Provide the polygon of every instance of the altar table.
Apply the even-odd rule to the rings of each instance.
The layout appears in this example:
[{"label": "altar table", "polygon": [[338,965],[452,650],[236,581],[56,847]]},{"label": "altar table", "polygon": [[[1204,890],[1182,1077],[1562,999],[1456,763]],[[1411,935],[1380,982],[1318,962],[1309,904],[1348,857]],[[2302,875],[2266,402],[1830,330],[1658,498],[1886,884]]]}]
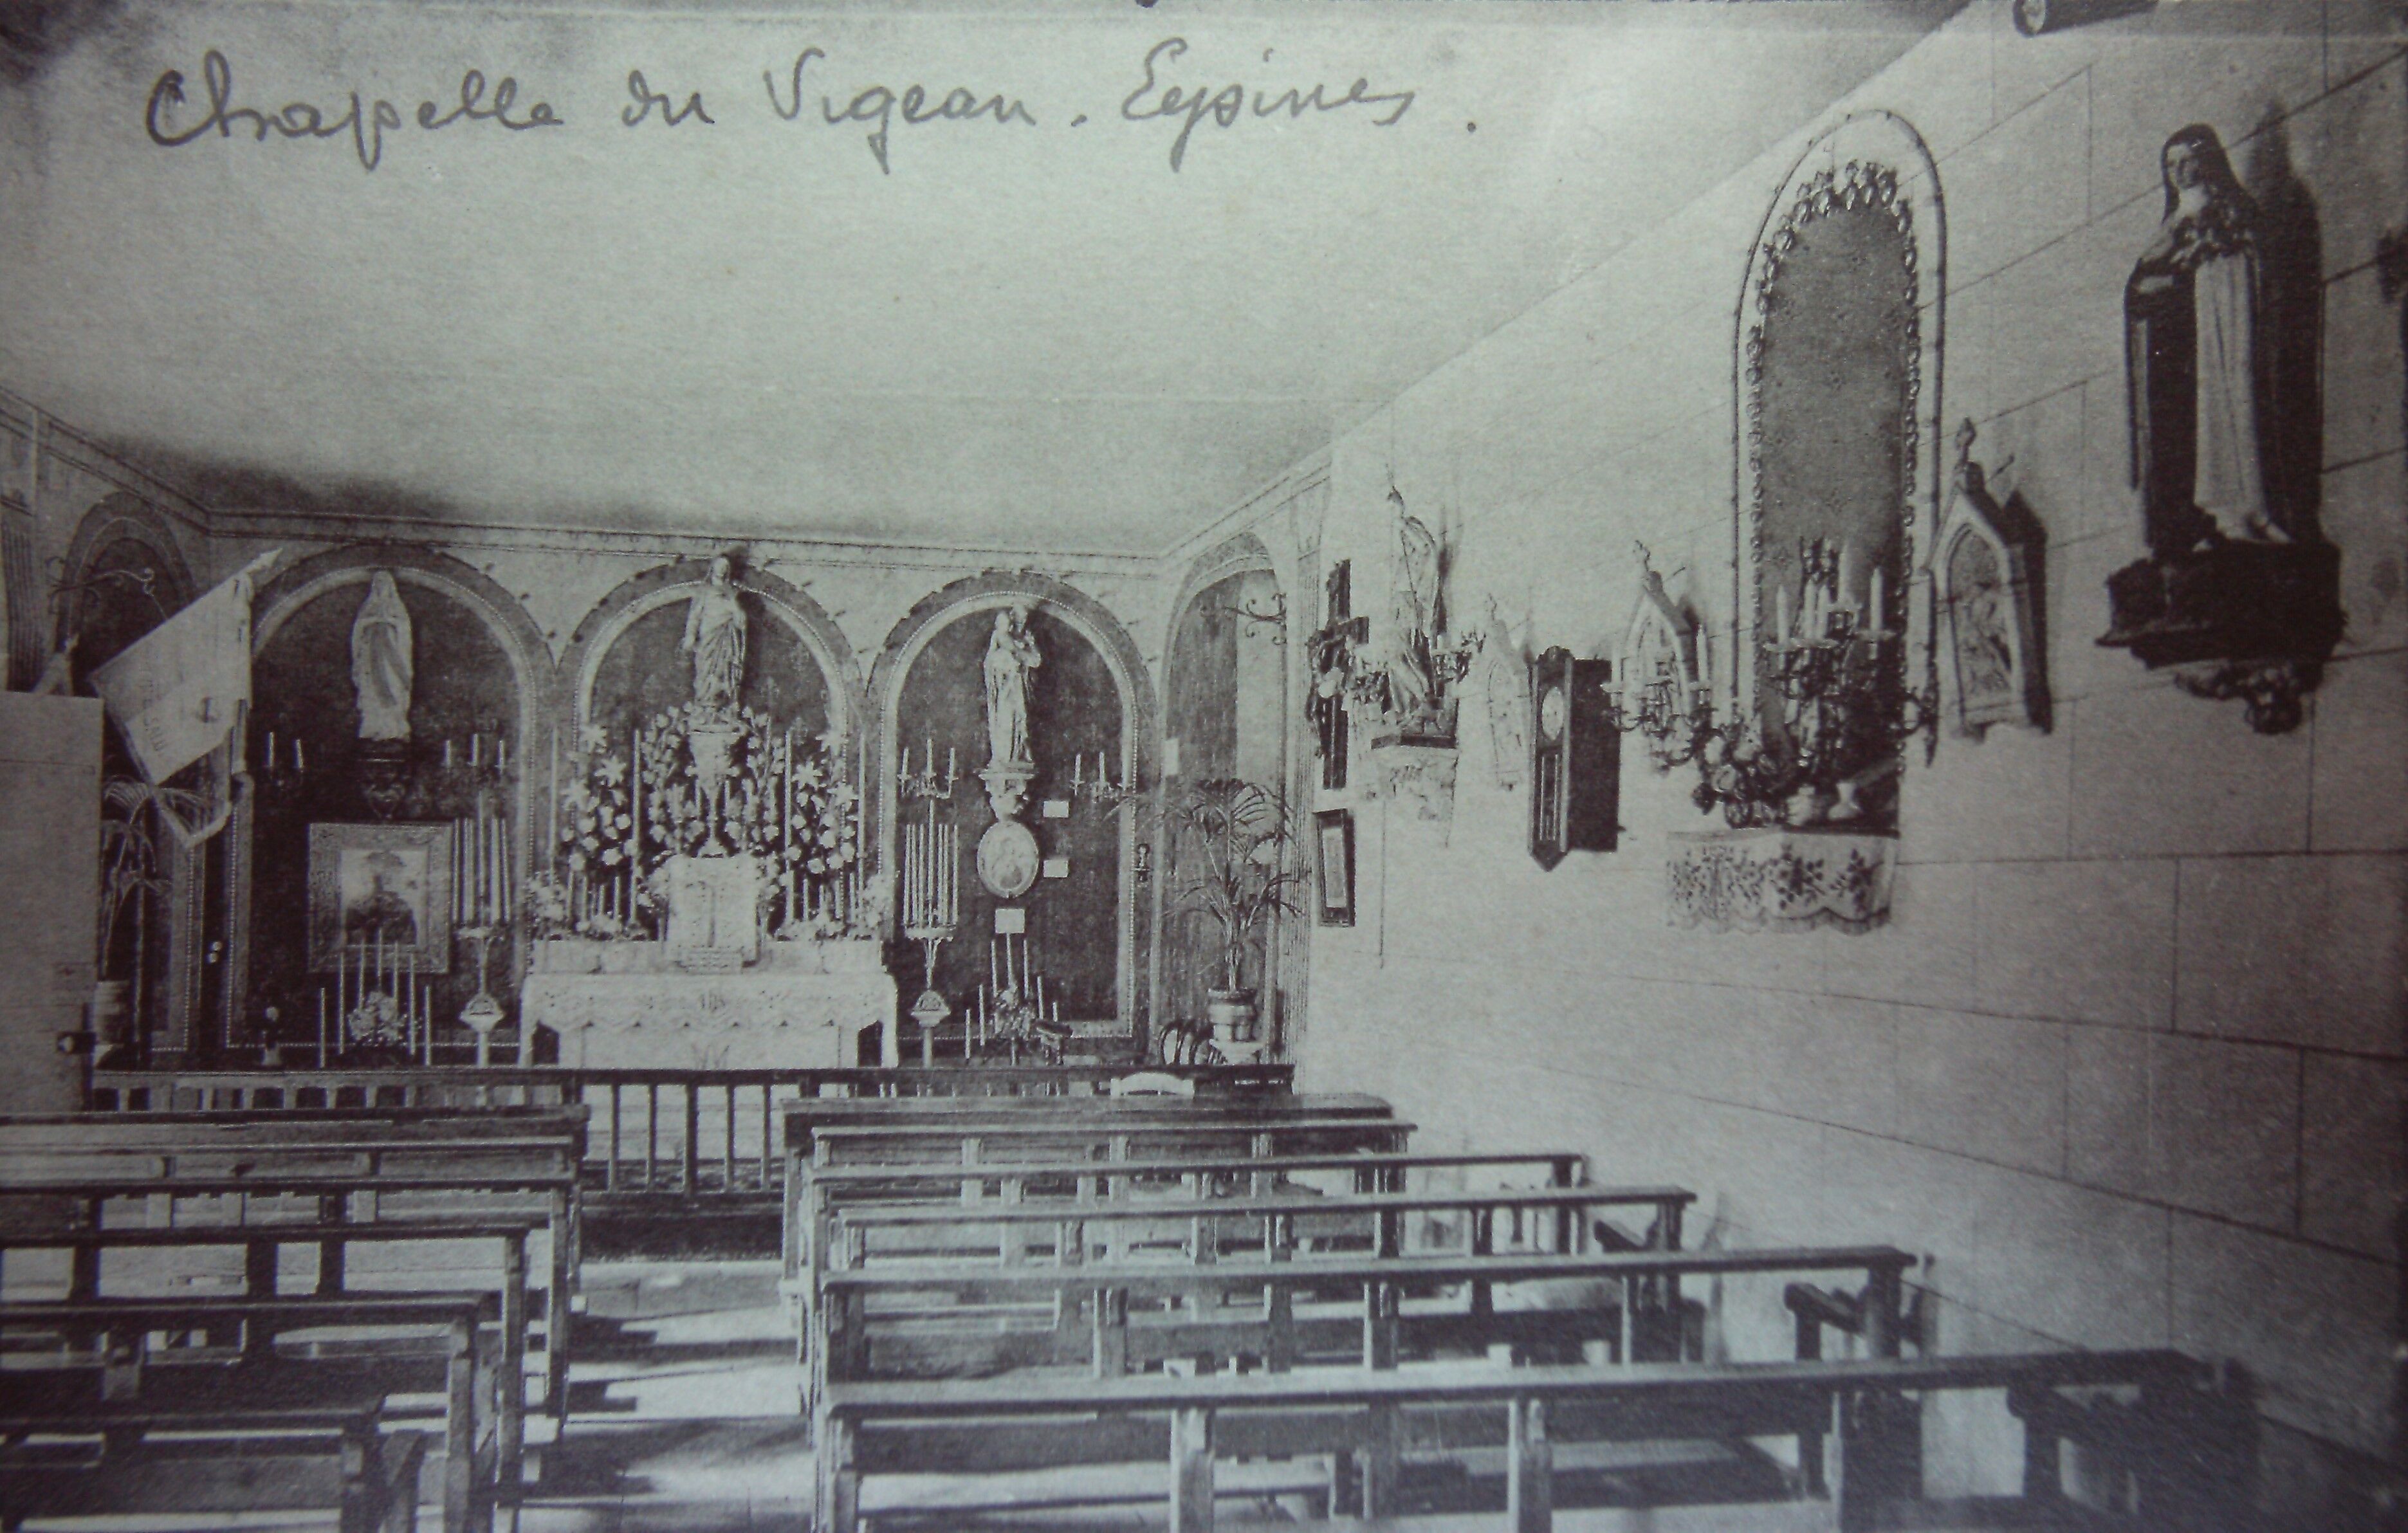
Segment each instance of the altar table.
[{"label": "altar table", "polygon": [[866,1027],[882,1029],[882,1056],[892,1056],[896,1012],[896,986],[879,963],[877,943],[764,943],[759,963],[725,973],[687,973],[669,963],[665,943],[542,942],[521,991],[521,1022],[552,1028],[560,1037],[559,1063],[567,1067],[704,1069],[851,1067],[855,1063],[855,1039]]}]

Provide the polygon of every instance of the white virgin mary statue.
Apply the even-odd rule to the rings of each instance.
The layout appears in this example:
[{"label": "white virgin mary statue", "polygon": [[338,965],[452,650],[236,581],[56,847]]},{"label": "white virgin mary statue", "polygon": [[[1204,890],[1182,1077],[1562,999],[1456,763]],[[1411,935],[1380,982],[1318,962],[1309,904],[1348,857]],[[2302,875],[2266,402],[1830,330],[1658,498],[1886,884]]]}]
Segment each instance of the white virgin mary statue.
[{"label": "white virgin mary statue", "polygon": [[410,734],[409,711],[414,674],[412,622],[391,572],[379,570],[371,578],[368,595],[356,615],[351,637],[351,668],[360,720],[359,738],[369,740],[407,740]]},{"label": "white virgin mary statue", "polygon": [[731,707],[740,691],[746,649],[747,619],[732,583],[730,560],[723,554],[712,560],[707,583],[690,602],[681,647],[692,655],[694,700],[709,708]]}]

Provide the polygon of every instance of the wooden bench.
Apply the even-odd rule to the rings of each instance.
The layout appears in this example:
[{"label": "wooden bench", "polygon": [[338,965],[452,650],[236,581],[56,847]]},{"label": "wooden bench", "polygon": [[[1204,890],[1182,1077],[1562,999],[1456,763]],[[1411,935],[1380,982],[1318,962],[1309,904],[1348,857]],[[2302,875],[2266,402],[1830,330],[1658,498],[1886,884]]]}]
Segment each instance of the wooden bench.
[{"label": "wooden bench", "polygon": [[[1880,1245],[1816,1248],[1228,1261],[1209,1266],[1132,1261],[1071,1268],[909,1261],[826,1273],[808,1341],[807,1403],[824,1397],[830,1383],[878,1378],[948,1379],[1028,1369],[1082,1368],[1102,1378],[1162,1365],[1284,1369],[1311,1363],[1357,1362],[1370,1368],[1506,1348],[1537,1361],[1571,1361],[1565,1354],[1598,1341],[1624,1364],[1641,1354],[1643,1285],[1679,1277],[1824,1272],[1864,1273],[1868,1314],[1895,1316],[1910,1254]],[[1893,1320],[1870,1325],[1868,1348],[1895,1356],[1899,1337]]]},{"label": "wooden bench", "polygon": [[[235,1198],[236,1219],[265,1228],[275,1223],[253,1221],[256,1198],[314,1199],[316,1225],[305,1239],[321,1247],[321,1282],[340,1284],[348,1235],[330,1232],[352,1228],[373,1241],[382,1230],[536,1211],[494,1206],[499,1199],[537,1201],[547,1237],[547,1271],[544,1285],[545,1409],[556,1417],[565,1415],[572,1334],[572,1286],[578,1174],[546,1165],[540,1168],[411,1173],[255,1170],[234,1176],[63,1175],[36,1181],[20,1175],[0,1188],[0,1228],[11,1206],[32,1205],[31,1216],[16,1221],[24,1237],[39,1239],[59,1227],[59,1204],[79,1205],[80,1227],[108,1230],[111,1204],[137,1203],[150,1227],[174,1229],[182,1201],[196,1198]],[[395,1202],[420,1196],[435,1206],[413,1210]]]},{"label": "wooden bench", "polygon": [[[531,1317],[527,1245],[530,1235],[545,1226],[541,1215],[511,1217],[433,1218],[364,1225],[295,1219],[242,1225],[79,1228],[22,1233],[0,1232],[0,1265],[13,1253],[62,1250],[70,1255],[64,1298],[73,1303],[111,1297],[103,1257],[107,1252],[165,1252],[239,1246],[243,1253],[243,1297],[253,1298],[277,1297],[280,1248],[296,1244],[314,1247],[318,1255],[315,1294],[324,1297],[346,1293],[346,1245],[494,1241],[499,1245],[497,1365],[499,1444],[496,1478],[505,1503],[515,1503],[523,1478],[525,1342]],[[450,1289],[450,1272],[430,1273],[425,1283],[439,1291]],[[368,1297],[423,1289],[370,1290]]]},{"label": "wooden bench", "polygon": [[[1527,1220],[1528,1237],[1505,1241],[1569,1253],[1585,1249],[1590,1223],[1582,1216],[1600,1208],[1638,1208],[1653,1211],[1648,1236],[1622,1238],[1641,1248],[1676,1245],[1683,1213],[1695,1195],[1677,1186],[1584,1186],[1490,1190],[1439,1189],[1356,1194],[1318,1194],[1303,1189],[1266,1196],[1100,1203],[849,1204],[836,1210],[828,1266],[857,1269],[875,1258],[909,1257],[1018,1263],[1036,1255],[1026,1233],[1051,1226],[1052,1245],[1043,1249],[1056,1266],[1113,1259],[1154,1232],[1177,1241],[1189,1261],[1216,1261],[1232,1241],[1274,1259],[1317,1246],[1345,1244],[1381,1256],[1404,1254],[1408,1214],[1461,1214],[1466,1252],[1481,1255],[1500,1249],[1496,1228],[1501,1215],[1518,1231]],[[1092,1245],[1086,1237],[1099,1227],[1104,1238]]]},{"label": "wooden bench", "polygon": [[338,1510],[338,1533],[414,1533],[425,1438],[415,1430],[383,1434],[378,1409],[312,1410],[248,1407],[221,1401],[200,1421],[182,1411],[112,1405],[86,1411],[0,1412],[0,1507],[10,1529],[29,1519],[112,1518],[139,1514]]},{"label": "wooden bench", "polygon": [[[389,1394],[434,1394],[443,1400],[446,1533],[478,1533],[489,1527],[501,1473],[502,1384],[498,1345],[480,1345],[480,1333],[500,1318],[494,1295],[460,1294],[114,1298],[0,1303],[0,1341],[10,1366],[0,1369],[0,1413],[44,1432],[83,1431],[122,1406],[209,1430],[222,1408],[261,1407],[383,1413]],[[151,1337],[170,1338],[170,1345],[152,1347]]]},{"label": "wooden bench", "polygon": [[[1208,1376],[952,1380],[938,1383],[832,1382],[820,1405],[817,1533],[857,1533],[864,1478],[890,1474],[978,1474],[1082,1464],[1151,1462],[1167,1466],[1172,1533],[1201,1533],[1213,1526],[1217,1458],[1397,1453],[1400,1435],[1413,1449],[1447,1454],[1505,1442],[1507,1509],[1499,1525],[1514,1533],[1544,1533],[1553,1526],[1555,1443],[1699,1438],[1727,1441],[1828,1427],[1838,1437],[1840,1464],[1832,1481],[1837,1523],[1843,1531],[1876,1527],[1893,1503],[1921,1499],[1920,1459],[1898,1434],[1907,1395],[2000,1389],[2042,1415],[2063,1389],[2137,1385],[2154,1434],[2140,1445],[2143,1457],[2171,1442],[2191,1449],[2182,1426],[2218,1414],[2200,1367],[2177,1353],[2140,1351],[1616,1368],[1445,1366],[1403,1372],[1345,1369]],[[2186,1470],[2217,1486],[2230,1470],[2195,1453],[2149,1461],[2138,1470],[2162,1506],[2186,1495],[2174,1482]],[[2143,1521],[2151,1533],[2181,1524]]]},{"label": "wooden bench", "polygon": [[[804,1270],[824,1265],[837,1211],[858,1204],[907,1202],[974,1206],[993,1196],[1008,1206],[1026,1202],[1097,1204],[1138,1196],[1151,1184],[1174,1183],[1177,1195],[1191,1199],[1245,1191],[1265,1196],[1292,1186],[1298,1177],[1333,1172],[1358,1193],[1404,1190],[1414,1177],[1540,1175],[1552,1186],[1572,1186],[1586,1180],[1586,1157],[1571,1152],[1412,1153],[1350,1152],[1310,1155],[1211,1155],[1107,1163],[996,1162],[961,1166],[821,1167],[795,1179],[784,1245],[784,1287],[791,1298],[803,1299],[816,1279]],[[1676,1226],[1668,1243],[1680,1243]]]},{"label": "wooden bench", "polygon": [[816,1175],[845,1166],[905,1167],[990,1162],[1015,1164],[1204,1158],[1238,1154],[1398,1153],[1404,1149],[1413,1125],[1369,1112],[1337,1115],[1280,1113],[1266,1121],[1188,1103],[1125,1099],[1082,1114],[1011,1111],[1002,1115],[953,1112],[933,1122],[915,1113],[918,1103],[894,1103],[879,1113],[833,1115],[821,1104],[787,1114],[781,1246],[789,1277],[796,1272],[812,1227],[799,1217]]}]

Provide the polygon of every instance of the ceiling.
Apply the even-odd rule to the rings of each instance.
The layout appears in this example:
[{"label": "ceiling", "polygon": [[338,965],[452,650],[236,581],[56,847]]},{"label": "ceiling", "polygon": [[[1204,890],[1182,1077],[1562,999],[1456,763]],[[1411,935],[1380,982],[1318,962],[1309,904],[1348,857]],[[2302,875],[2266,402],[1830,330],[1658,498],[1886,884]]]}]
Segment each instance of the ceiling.
[{"label": "ceiling", "polygon": [[[85,4],[0,91],[0,381],[231,509],[391,514],[451,522],[813,536],[1059,552],[1160,552],[1754,155],[1910,45],[1953,5],[1081,4]],[[372,172],[350,135],[256,142],[250,125],[163,148],[145,132],[145,105],[165,70],[187,77],[165,131],[207,127],[208,50],[228,61],[231,107],[308,103],[334,122],[355,92],[397,108]],[[861,122],[826,123],[866,89],[1017,99],[1034,122],[892,121],[882,171]],[[1170,164],[1185,119],[1125,120],[1151,49],[1176,36],[1187,50],[1156,65],[1161,85],[1247,90],[1229,127],[1206,115]],[[517,80],[514,121],[547,102],[563,125],[510,132],[488,121],[422,129],[419,102],[451,113],[467,69]],[[1340,100],[1356,79],[1414,99],[1289,116],[1274,104],[1292,86]],[[668,99],[632,127],[628,70]],[[800,117],[786,121],[791,78],[808,47]],[[696,91],[712,122],[664,121]]]}]

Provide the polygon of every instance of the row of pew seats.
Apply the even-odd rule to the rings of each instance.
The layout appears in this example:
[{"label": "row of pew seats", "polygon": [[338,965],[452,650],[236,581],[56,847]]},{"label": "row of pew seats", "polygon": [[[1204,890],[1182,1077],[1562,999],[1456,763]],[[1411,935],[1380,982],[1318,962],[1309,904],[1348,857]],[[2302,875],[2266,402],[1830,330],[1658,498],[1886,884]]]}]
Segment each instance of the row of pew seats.
[{"label": "row of pew seats", "polygon": [[[1477,1469],[1502,1479],[1505,1526],[1525,1533],[1552,1527],[1556,1464],[1634,1463],[1675,1441],[1735,1466],[1729,1483],[1827,1502],[1839,1528],[1911,1526],[1922,1504],[1921,1402],[1952,1391],[2000,1394],[2026,1431],[2026,1475],[2015,1514],[2051,1526],[2220,1529],[2246,1499],[2245,1405],[2192,1360],[2166,1351],[1919,1355],[1910,1301],[1916,1257],[1885,1244],[1760,1249],[1684,1246],[1693,1196],[1678,1186],[1597,1182],[1573,1152],[1415,1154],[1407,1125],[1373,1098],[1284,1093],[1258,1096],[795,1103],[784,1113],[786,1272],[815,1452],[817,1533],[928,1516],[910,1496],[940,1476],[948,1515],[1025,1510],[1025,1471],[1159,1465],[1174,1533],[1213,1527],[1217,1501],[1294,1492],[1309,1514],[1389,1518],[1425,1508],[1418,1488]],[[1771,1328],[1796,1340],[1788,1355],[1734,1358],[1730,1340]]]},{"label": "row of pew seats", "polygon": [[585,1125],[583,1107],[104,1113],[0,1117],[0,1526],[38,1518],[337,1509],[343,1533],[414,1527],[423,1469],[439,1453],[443,1533],[484,1533],[521,1494],[528,1400],[558,1416],[566,1411]]}]

